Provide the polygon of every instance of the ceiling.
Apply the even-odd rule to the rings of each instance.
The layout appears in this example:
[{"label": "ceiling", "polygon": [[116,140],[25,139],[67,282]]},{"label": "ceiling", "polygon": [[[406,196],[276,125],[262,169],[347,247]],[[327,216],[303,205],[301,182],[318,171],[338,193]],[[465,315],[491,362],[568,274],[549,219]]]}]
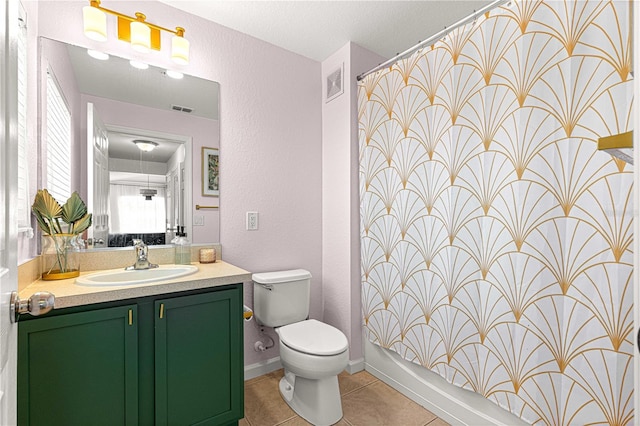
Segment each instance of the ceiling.
[{"label": "ceiling", "polygon": [[161,2],[225,26],[250,35],[317,61],[322,61],[351,41],[388,59],[439,32],[492,2],[488,0],[445,0],[385,1],[313,1],[299,0],[295,1],[193,0],[160,0]]}]

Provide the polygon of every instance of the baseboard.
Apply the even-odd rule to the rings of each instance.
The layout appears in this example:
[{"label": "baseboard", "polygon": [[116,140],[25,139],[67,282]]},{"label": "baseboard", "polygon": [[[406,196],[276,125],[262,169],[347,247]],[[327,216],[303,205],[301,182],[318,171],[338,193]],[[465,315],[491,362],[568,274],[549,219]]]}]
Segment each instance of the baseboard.
[{"label": "baseboard", "polygon": [[271,372],[282,368],[280,357],[277,357],[249,365],[244,367],[244,380],[248,380]]},{"label": "baseboard", "polygon": [[349,363],[345,369],[349,374],[354,374],[365,369],[365,361],[364,356],[360,358],[354,360],[350,360]]},{"label": "baseboard", "polygon": [[404,360],[395,353],[382,348],[365,340],[365,369],[379,379],[449,423],[457,425],[480,425],[513,426],[528,425],[523,420],[517,417],[476,393],[454,386],[438,375],[420,366]]}]

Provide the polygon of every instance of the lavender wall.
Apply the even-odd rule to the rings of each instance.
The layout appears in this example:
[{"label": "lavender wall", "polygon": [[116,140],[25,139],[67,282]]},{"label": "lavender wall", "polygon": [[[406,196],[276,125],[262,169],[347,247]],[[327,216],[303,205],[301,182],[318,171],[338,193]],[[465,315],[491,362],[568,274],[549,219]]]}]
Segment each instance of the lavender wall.
[{"label": "lavender wall", "polygon": [[328,102],[323,101],[322,125],[323,139],[323,209],[323,275],[324,321],[343,331],[349,340],[351,368],[357,370],[363,361],[361,299],[359,217],[357,90],[356,79],[357,75],[368,70],[385,59],[353,43],[348,43],[321,64],[323,80],[339,67],[343,66],[344,93]]},{"label": "lavender wall", "polygon": [[[191,42],[191,64],[182,69],[185,73],[220,82],[220,126],[221,188],[220,207],[221,241],[225,260],[253,272],[292,268],[305,268],[313,273],[311,317],[322,319],[322,251],[321,88],[320,67],[319,63],[222,26],[153,1],[114,1],[104,5],[132,15],[135,11],[143,11],[151,22],[169,27],[181,25],[187,29],[185,35]],[[87,1],[39,1],[39,35],[86,47],[98,47],[108,53],[124,57],[132,57],[130,46],[115,39],[115,25],[111,16],[108,21],[110,42],[99,44],[88,39],[82,33],[82,8]],[[277,356],[277,349],[258,354],[252,350],[257,334],[254,321],[245,325],[245,365]],[[163,40],[164,52],[152,53],[152,65],[173,67],[168,57],[167,40]],[[259,211],[260,230],[245,231],[245,215],[246,211]],[[245,301],[251,305],[252,289],[248,282],[245,286]]]}]

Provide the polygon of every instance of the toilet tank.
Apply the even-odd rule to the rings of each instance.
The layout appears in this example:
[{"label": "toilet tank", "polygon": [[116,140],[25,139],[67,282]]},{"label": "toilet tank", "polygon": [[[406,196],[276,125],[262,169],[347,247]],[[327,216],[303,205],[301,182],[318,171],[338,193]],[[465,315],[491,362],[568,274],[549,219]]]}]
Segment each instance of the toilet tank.
[{"label": "toilet tank", "polygon": [[309,314],[310,288],[311,273],[302,269],[261,273],[252,274],[254,293],[254,315],[258,323],[270,327],[277,327],[301,321],[307,319]]}]

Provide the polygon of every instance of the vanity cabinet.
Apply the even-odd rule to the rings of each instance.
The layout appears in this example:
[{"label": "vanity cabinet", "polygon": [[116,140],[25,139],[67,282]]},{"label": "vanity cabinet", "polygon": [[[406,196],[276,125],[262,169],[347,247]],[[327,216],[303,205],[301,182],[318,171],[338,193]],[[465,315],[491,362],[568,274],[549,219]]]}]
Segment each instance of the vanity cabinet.
[{"label": "vanity cabinet", "polygon": [[120,302],[112,302],[53,311],[45,317],[22,319],[18,324],[18,421],[20,425],[222,425],[235,424],[244,416],[243,383],[243,355],[242,284],[153,296]]},{"label": "vanity cabinet", "polygon": [[138,385],[138,346],[137,327],[133,322],[137,314],[135,304],[117,307],[43,318],[19,324],[18,377],[18,420],[20,425],[115,425],[119,424],[136,425],[138,421],[137,389]]},{"label": "vanity cabinet", "polygon": [[156,300],[154,304],[156,313],[155,319],[155,425],[174,425],[185,424],[211,425],[228,424],[243,417],[243,385],[242,304],[239,292],[222,291],[210,293]]}]

